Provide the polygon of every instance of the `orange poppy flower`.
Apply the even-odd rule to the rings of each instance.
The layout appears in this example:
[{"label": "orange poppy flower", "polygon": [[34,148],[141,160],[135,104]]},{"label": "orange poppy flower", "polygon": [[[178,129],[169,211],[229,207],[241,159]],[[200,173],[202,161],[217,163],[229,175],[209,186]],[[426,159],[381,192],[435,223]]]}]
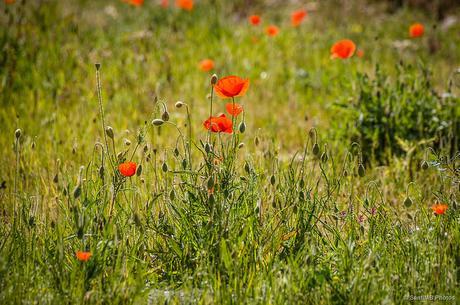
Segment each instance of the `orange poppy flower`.
[{"label": "orange poppy flower", "polygon": [[142,6],[144,2],[144,0],[122,0],[125,2],[131,5],[136,6]]},{"label": "orange poppy flower", "polygon": [[344,39],[335,43],[331,48],[331,58],[333,59],[337,58],[346,59],[352,57],[356,49],[356,46],[354,42],[348,39]]},{"label": "orange poppy flower", "polygon": [[225,114],[221,114],[220,116],[216,117],[211,117],[207,119],[204,123],[204,127],[212,132],[216,132],[233,133],[233,128],[232,120],[226,117]]},{"label": "orange poppy flower", "polygon": [[91,252],[77,251],[76,253],[76,257],[79,261],[86,262],[91,258],[92,254]]},{"label": "orange poppy flower", "polygon": [[434,214],[439,215],[445,214],[445,213],[448,208],[448,206],[444,204],[435,204],[430,208],[433,210]]},{"label": "orange poppy flower", "polygon": [[243,112],[243,106],[237,103],[227,103],[226,105],[226,109],[228,113],[232,116],[237,116],[241,113]]},{"label": "orange poppy flower", "polygon": [[176,7],[181,8],[181,9],[191,11],[193,8],[194,4],[193,0],[176,0],[175,5],[176,3]]},{"label": "orange poppy flower", "polygon": [[213,69],[214,67],[214,61],[210,59],[205,59],[200,62],[199,66],[201,70],[207,72]]},{"label": "orange poppy flower", "polygon": [[167,8],[169,5],[169,0],[161,0],[161,1],[160,5],[164,8]]},{"label": "orange poppy flower", "polygon": [[118,168],[120,173],[125,177],[129,177],[133,176],[136,172],[137,164],[134,162],[124,162],[126,163],[119,164],[119,166]]},{"label": "orange poppy flower", "polygon": [[239,96],[243,96],[246,92],[249,86],[249,79],[243,79],[237,76],[228,76],[221,79],[213,86],[218,96],[222,98],[230,98]]},{"label": "orange poppy flower", "polygon": [[357,49],[356,55],[361,58],[364,56],[364,51],[360,49],[358,51]]},{"label": "orange poppy flower", "polygon": [[409,29],[409,34],[411,38],[415,38],[423,36],[424,32],[424,27],[422,24],[418,23],[415,23],[411,25]]},{"label": "orange poppy flower", "polygon": [[252,15],[249,17],[249,21],[252,25],[256,26],[259,25],[261,21],[261,17],[258,15]]},{"label": "orange poppy flower", "polygon": [[272,37],[278,35],[279,31],[279,28],[277,26],[273,25],[269,25],[266,29],[266,31],[267,35],[272,36]]},{"label": "orange poppy flower", "polygon": [[298,27],[302,22],[307,15],[307,11],[302,9],[300,10],[294,11],[291,15],[291,25],[295,27]]}]

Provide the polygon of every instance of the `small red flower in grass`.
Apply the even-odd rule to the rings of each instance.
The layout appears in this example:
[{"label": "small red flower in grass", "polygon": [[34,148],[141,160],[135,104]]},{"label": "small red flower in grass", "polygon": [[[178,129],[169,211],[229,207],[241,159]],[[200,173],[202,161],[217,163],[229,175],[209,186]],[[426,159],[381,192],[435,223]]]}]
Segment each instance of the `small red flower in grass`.
[{"label": "small red flower in grass", "polygon": [[214,86],[217,95],[223,98],[230,98],[234,97],[243,96],[246,92],[249,86],[249,79],[243,79],[237,76],[226,76],[226,77],[219,79],[217,83]]},{"label": "small red flower in grass", "polygon": [[273,25],[269,25],[266,29],[266,31],[267,35],[273,37],[277,35],[278,35],[279,31],[279,28],[277,26]]},{"label": "small red flower in grass", "polygon": [[79,261],[86,262],[91,258],[92,254],[91,252],[77,251],[76,253],[76,257]]},{"label": "small red flower in grass", "polygon": [[137,164],[134,162],[124,162],[126,163],[119,164],[119,166],[118,168],[120,173],[125,177],[129,177],[133,176],[136,172]]},{"label": "small red flower in grass", "polygon": [[15,0],[4,0],[4,3],[7,4],[14,4],[15,2]]},{"label": "small red flower in grass", "polygon": [[356,51],[356,55],[360,58],[362,58],[364,55],[364,51],[360,49]]},{"label": "small red flower in grass", "polygon": [[200,62],[199,66],[201,70],[206,72],[211,71],[214,67],[214,61],[210,59],[205,59]]},{"label": "small red flower in grass", "polygon": [[300,10],[294,11],[291,15],[291,25],[295,27],[298,27],[302,23],[304,19],[307,15],[307,11],[302,9]]},{"label": "small red flower in grass", "polygon": [[445,214],[445,213],[448,208],[448,206],[444,204],[435,204],[430,208],[433,210],[434,214],[439,215]]},{"label": "small red flower in grass", "polygon": [[177,5],[175,6],[184,10],[191,11],[193,8],[194,4],[193,0],[176,0],[175,4]]},{"label": "small red flower in grass", "polygon": [[232,116],[237,116],[241,113],[243,112],[243,108],[240,104],[236,103],[227,103],[226,105],[226,109],[228,113]]},{"label": "small red flower in grass", "polygon": [[423,36],[424,32],[424,27],[423,25],[419,23],[414,23],[416,24],[412,24],[409,29],[409,34],[411,38],[415,38]]},{"label": "small red flower in grass", "polygon": [[169,0],[161,0],[161,1],[160,5],[164,8],[167,8],[169,5]]},{"label": "small red flower in grass", "polygon": [[142,6],[144,2],[144,0],[122,0],[125,2],[134,6]]},{"label": "small red flower in grass", "polygon": [[229,134],[233,133],[232,122],[232,120],[226,117],[225,114],[221,114],[220,116],[216,117],[211,117],[207,119],[204,123],[204,127],[212,132],[220,132],[229,133]]},{"label": "small red flower in grass", "polygon": [[348,39],[344,39],[335,43],[331,48],[331,58],[334,59],[336,58],[345,59],[352,57],[356,49],[356,46],[354,42]]},{"label": "small red flower in grass", "polygon": [[249,22],[254,26],[255,26],[259,25],[261,21],[261,17],[258,15],[251,15],[249,18]]}]

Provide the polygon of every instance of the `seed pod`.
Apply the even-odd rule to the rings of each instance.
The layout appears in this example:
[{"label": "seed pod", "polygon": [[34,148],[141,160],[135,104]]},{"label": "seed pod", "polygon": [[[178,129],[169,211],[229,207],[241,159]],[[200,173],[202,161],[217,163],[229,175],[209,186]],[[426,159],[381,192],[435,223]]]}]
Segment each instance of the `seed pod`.
[{"label": "seed pod", "polygon": [[313,146],[312,153],[313,151],[313,155],[317,156],[320,152],[320,149],[318,143],[315,143]]},{"label": "seed pod", "polygon": [[170,116],[168,111],[167,110],[163,112],[162,116],[162,120],[166,122],[167,121],[169,121]]},{"label": "seed pod", "polygon": [[271,185],[275,185],[276,181],[275,175],[272,175],[270,179],[270,181]]},{"label": "seed pod", "polygon": [[421,164],[421,168],[424,170],[428,169],[429,166],[426,160],[423,160]]},{"label": "seed pod", "polygon": [[216,84],[218,80],[218,76],[215,74],[213,74],[211,78],[211,85],[215,85]]},{"label": "seed pod", "polygon": [[360,163],[358,167],[358,174],[360,177],[364,177],[365,173],[365,169],[362,163]]},{"label": "seed pod", "polygon": [[175,103],[175,107],[179,109],[180,108],[181,108],[185,105],[182,101],[178,101]]},{"label": "seed pod", "polygon": [[406,197],[405,201],[404,199],[404,204],[407,208],[411,206],[413,202],[412,201],[410,197]]},{"label": "seed pod", "polygon": [[112,139],[114,138],[114,134],[113,129],[111,126],[107,126],[105,130],[106,135],[110,138]]},{"label": "seed pod", "polygon": [[343,176],[346,177],[348,176],[348,171],[346,170],[343,171]]},{"label": "seed pod", "polygon": [[15,138],[18,139],[20,138],[22,133],[21,129],[16,129],[15,132]]},{"label": "seed pod", "polygon": [[175,193],[174,189],[171,189],[169,196],[170,200],[173,201],[174,201],[175,197]]},{"label": "seed pod", "polygon": [[166,162],[163,162],[162,166],[162,170],[163,172],[167,172],[168,170],[168,166]]},{"label": "seed pod", "polygon": [[136,170],[136,174],[138,177],[142,174],[142,170],[143,170],[142,164],[139,164]]},{"label": "seed pod", "polygon": [[158,126],[160,126],[165,122],[161,119],[154,119],[152,122],[153,125]]},{"label": "seed pod", "polygon": [[244,133],[246,129],[246,125],[244,121],[242,121],[239,125],[239,129],[240,133]]}]

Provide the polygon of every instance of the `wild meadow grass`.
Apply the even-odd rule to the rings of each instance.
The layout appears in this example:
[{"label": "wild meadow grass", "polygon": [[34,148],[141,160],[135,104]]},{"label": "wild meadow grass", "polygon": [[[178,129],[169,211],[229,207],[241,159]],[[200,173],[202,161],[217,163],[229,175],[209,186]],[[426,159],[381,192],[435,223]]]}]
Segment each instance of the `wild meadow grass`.
[{"label": "wild meadow grass", "polygon": [[[389,14],[384,4],[361,1],[324,1],[304,3],[297,1],[196,1],[189,11],[189,1],[181,1],[182,9],[162,1],[24,1],[0,2],[0,63],[0,304],[399,304],[427,301],[437,304],[456,304],[460,298],[459,138],[460,132],[460,14],[457,8],[440,21],[429,12],[406,6]],[[424,33],[418,27],[408,28],[421,22]]]}]

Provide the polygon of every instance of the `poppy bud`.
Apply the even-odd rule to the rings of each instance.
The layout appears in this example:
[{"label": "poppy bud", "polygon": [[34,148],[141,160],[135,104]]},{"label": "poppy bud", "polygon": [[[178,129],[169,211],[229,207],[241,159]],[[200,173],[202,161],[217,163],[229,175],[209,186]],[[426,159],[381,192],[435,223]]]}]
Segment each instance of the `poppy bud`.
[{"label": "poppy bud", "polygon": [[21,133],[22,133],[21,129],[16,129],[15,134],[15,138],[18,139],[21,137]]},{"label": "poppy bud", "polygon": [[365,175],[365,169],[362,163],[360,163],[358,167],[358,174],[361,178],[362,177]]},{"label": "poppy bud", "polygon": [[302,178],[299,183],[299,187],[302,188],[304,188],[305,183],[303,178]]},{"label": "poppy bud", "polygon": [[241,149],[244,147],[244,143],[242,142],[243,143],[239,143],[238,148]]},{"label": "poppy bud", "polygon": [[260,142],[258,137],[255,137],[254,142],[255,146],[258,146]]},{"label": "poppy bud", "polygon": [[209,194],[209,201],[212,205],[213,204],[215,203],[215,198],[213,193]]},{"label": "poppy bud", "polygon": [[142,174],[142,169],[143,169],[141,164],[139,164],[136,170],[136,175],[139,176]]},{"label": "poppy bud", "polygon": [[211,85],[215,85],[217,82],[218,78],[216,74],[213,74],[211,78]]},{"label": "poppy bud", "polygon": [[211,151],[211,147],[209,143],[206,143],[204,147],[205,148],[205,152],[208,153],[212,152]]},{"label": "poppy bud", "polygon": [[428,167],[429,167],[427,162],[424,160],[423,160],[421,164],[421,168],[424,170],[428,169]]},{"label": "poppy bud", "polygon": [[315,143],[313,146],[312,153],[313,151],[313,155],[317,156],[320,152],[320,149],[318,143]]},{"label": "poppy bud", "polygon": [[239,129],[240,133],[244,133],[246,128],[246,125],[244,121],[242,121],[239,126]]},{"label": "poppy bud", "polygon": [[184,106],[184,103],[182,101],[178,101],[175,103],[175,107],[179,109],[180,108]]},{"label": "poppy bud", "polygon": [[214,186],[215,185],[213,177],[209,177],[208,181],[207,182],[207,186],[208,190],[211,190]]},{"label": "poppy bud", "polygon": [[170,192],[169,197],[171,201],[174,201],[175,197],[175,192],[173,188]]},{"label": "poppy bud", "polygon": [[161,126],[164,122],[164,120],[160,119],[154,119],[152,122],[153,125],[157,126]]},{"label": "poppy bud", "polygon": [[148,145],[146,144],[143,149],[143,150],[145,154],[148,150]]},{"label": "poppy bud", "polygon": [[169,121],[170,116],[168,111],[164,111],[162,115],[162,120],[165,121]]},{"label": "poppy bud", "polygon": [[131,145],[131,141],[127,139],[124,139],[124,143],[126,146],[130,146]]},{"label": "poppy bud", "polygon": [[82,239],[84,235],[84,232],[83,227],[79,226],[81,227],[78,227],[77,233],[77,237],[80,239]]},{"label": "poppy bud", "polygon": [[117,155],[117,159],[119,160],[119,163],[122,163],[122,159],[124,159],[123,156],[123,152],[119,152]]},{"label": "poppy bud", "polygon": [[179,151],[177,147],[174,149],[174,154],[177,158],[178,157],[180,152]]},{"label": "poppy bud", "polygon": [[113,129],[111,126],[107,126],[105,130],[107,136],[112,139],[114,138],[114,134]]},{"label": "poppy bud", "polygon": [[406,207],[410,207],[412,204],[413,203],[410,197],[408,197],[404,200],[404,204]]},{"label": "poppy bud", "polygon": [[73,195],[76,200],[81,194],[81,186],[80,184],[76,186],[73,192]]},{"label": "poppy bud", "polygon": [[249,174],[250,172],[250,168],[249,163],[246,162],[244,167],[245,171]]},{"label": "poppy bud", "polygon": [[100,166],[99,171],[99,175],[101,179],[104,179],[104,167],[102,166]]},{"label": "poppy bud", "polygon": [[54,184],[55,183],[58,183],[59,182],[58,173],[56,173],[53,179]]},{"label": "poppy bud", "polygon": [[316,138],[315,137],[315,132],[314,128],[313,128],[309,130],[309,137],[312,139]]},{"label": "poppy bud", "polygon": [[165,161],[162,165],[162,170],[163,172],[167,172],[168,170],[168,166]]},{"label": "poppy bud", "polygon": [[187,165],[187,160],[185,159],[182,160],[182,165],[183,169],[186,169]]},{"label": "poppy bud", "polygon": [[326,152],[323,152],[321,156],[321,160],[324,164],[325,163],[328,161],[328,156]]},{"label": "poppy bud", "polygon": [[36,146],[36,144],[34,140],[31,144],[31,149],[34,150]]},{"label": "poppy bud", "polygon": [[276,181],[275,175],[272,175],[270,179],[270,181],[271,185],[275,185]]},{"label": "poppy bud", "polygon": [[95,63],[96,70],[100,70],[101,64],[99,63]]}]

